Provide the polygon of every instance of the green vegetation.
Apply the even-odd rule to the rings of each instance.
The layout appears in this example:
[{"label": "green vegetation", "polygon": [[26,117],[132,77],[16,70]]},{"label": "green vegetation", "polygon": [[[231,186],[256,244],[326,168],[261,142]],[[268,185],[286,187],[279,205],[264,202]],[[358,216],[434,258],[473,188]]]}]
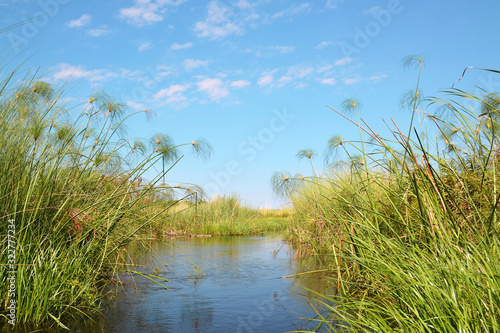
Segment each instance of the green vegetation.
[{"label": "green vegetation", "polygon": [[[393,122],[390,138],[383,138],[358,117],[360,103],[351,98],[343,104],[343,113],[334,111],[359,128],[361,142],[353,142],[336,135],[329,140],[325,155],[329,171],[319,177],[313,167],[313,176],[307,177],[276,172],[271,180],[276,192],[291,199],[294,209],[287,235],[289,241],[306,248],[308,252],[331,255],[332,281],[338,288],[336,295],[322,295],[328,314],[318,312],[317,326],[331,331],[370,332],[500,332],[500,280],[499,167],[500,95],[486,92],[478,96],[454,88],[442,93],[446,96],[423,98],[418,88],[414,90],[406,95],[402,104],[412,112],[411,124],[405,133]],[[419,68],[419,82],[423,58],[409,56],[404,63]],[[313,155],[302,152],[297,156],[312,159]]]},{"label": "green vegetation", "polygon": [[169,211],[169,216],[153,224],[151,228],[158,234],[166,236],[187,235],[191,234],[228,236],[229,235],[248,235],[259,234],[266,232],[282,230],[286,227],[286,218],[289,213],[285,210],[258,210],[240,205],[241,201],[236,195],[220,196],[207,202],[203,202],[196,204],[188,201],[184,201],[175,206],[176,207]]},{"label": "green vegetation", "polygon": [[51,321],[63,327],[70,317],[87,310],[96,310],[102,290],[103,282],[107,282],[117,268],[121,249],[137,231],[168,215],[168,210],[176,204],[174,192],[182,189],[158,184],[167,169],[147,184],[141,184],[143,173],[160,162],[171,167],[181,159],[181,146],[191,146],[196,154],[206,158],[212,148],[202,139],[183,145],[176,145],[171,138],[163,134],[154,136],[149,145],[145,141],[124,139],[122,130],[126,121],[141,114],[149,116],[149,110],[129,113],[123,105],[102,92],[94,93],[88,100],[79,116],[70,118],[60,97],[48,83],[29,75],[20,77],[13,73],[0,79],[0,219],[0,251],[1,261],[0,280],[5,287],[12,284],[12,288],[0,288],[0,312],[7,321],[8,306],[15,301],[15,323],[31,322],[36,323]]}]

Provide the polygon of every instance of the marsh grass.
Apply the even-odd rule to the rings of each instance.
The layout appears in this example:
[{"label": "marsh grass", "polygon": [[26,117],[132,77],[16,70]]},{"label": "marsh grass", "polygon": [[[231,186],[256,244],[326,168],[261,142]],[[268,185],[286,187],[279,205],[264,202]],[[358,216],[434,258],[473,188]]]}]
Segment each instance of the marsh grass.
[{"label": "marsh grass", "polygon": [[[163,175],[182,158],[182,146],[189,146],[199,155],[206,157],[212,150],[202,138],[187,144],[176,145],[169,136],[162,136],[162,140],[149,145],[141,140],[132,141],[125,139],[123,129],[127,121],[142,114],[148,116],[149,111],[129,112],[124,105],[102,92],[94,93],[82,107],[82,113],[72,116],[76,110],[67,111],[58,92],[48,83],[30,74],[20,76],[13,72],[0,78],[0,192],[0,254],[1,258],[0,279],[5,287],[10,271],[15,270],[16,310],[16,323],[52,323],[63,328],[75,316],[98,310],[102,287],[119,267],[115,264],[120,258],[120,250],[134,234],[168,213],[179,201],[175,195],[176,188],[159,185]],[[8,220],[14,220],[15,229],[15,268],[8,266]],[[168,167],[149,183],[141,183],[145,172],[159,163]],[[9,299],[7,288],[0,288],[0,312],[4,320]]]},{"label": "marsh grass", "polygon": [[181,202],[173,208],[165,218],[153,224],[152,229],[158,235],[168,236],[187,235],[193,234],[204,235],[226,236],[233,235],[246,235],[261,234],[265,232],[279,231],[285,228],[287,212],[283,210],[274,210],[270,209],[264,210],[251,208],[241,204],[241,199],[235,194],[227,194],[218,196],[208,201],[204,201],[197,203],[186,200]]},{"label": "marsh grass", "polygon": [[[441,92],[445,96],[423,99],[412,93],[408,104],[413,117],[407,133],[394,122],[390,123],[391,137],[383,138],[359,118],[353,120],[331,108],[356,126],[368,137],[371,150],[338,136],[331,137],[327,151],[328,171],[320,177],[292,177],[284,172],[273,175],[272,184],[278,193],[287,195],[293,204],[294,211],[287,237],[292,243],[305,246],[309,252],[323,253],[331,255],[331,281],[337,288],[335,295],[322,295],[327,312],[319,312],[315,320],[322,329],[340,332],[500,332],[500,247],[498,213],[500,198],[498,186],[500,94],[486,92],[482,95],[473,95],[457,89]],[[416,58],[420,84],[421,57]],[[332,156],[344,156],[343,160],[331,161]],[[419,127],[413,126],[418,119]]]}]

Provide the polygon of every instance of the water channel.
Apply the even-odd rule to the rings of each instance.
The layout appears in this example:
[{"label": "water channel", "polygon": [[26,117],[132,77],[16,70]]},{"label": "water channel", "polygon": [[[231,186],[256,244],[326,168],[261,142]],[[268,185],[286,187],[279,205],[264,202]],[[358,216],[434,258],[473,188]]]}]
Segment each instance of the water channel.
[{"label": "water channel", "polygon": [[[97,316],[91,321],[70,326],[71,330],[77,332],[218,332],[239,332],[243,333],[260,332],[270,333],[313,329],[316,325],[304,318],[312,318],[316,315],[309,302],[319,308],[311,290],[327,293],[331,292],[327,278],[322,273],[304,274],[287,278],[283,277],[303,272],[316,270],[321,267],[315,259],[309,258],[294,258],[294,250],[278,236],[261,236],[257,237],[190,237],[148,241],[128,245],[127,250],[131,270],[160,276],[169,281],[153,280],[136,274],[120,273],[121,286],[112,288],[113,296],[103,301],[103,316]],[[162,283],[167,289],[154,281]]]},{"label": "water channel", "polygon": [[311,318],[316,315],[308,302],[302,295],[312,296],[304,287],[314,290],[325,292],[326,280],[316,274],[304,274],[291,279],[282,277],[318,268],[312,260],[294,259],[294,251],[277,236],[265,236],[261,237],[242,237],[178,238],[165,241],[152,241],[149,245],[151,251],[137,251],[129,246],[129,252],[133,262],[144,266],[141,270],[145,272],[154,273],[170,281],[163,283],[169,290],[146,278],[138,276],[132,278],[122,274],[121,278],[128,286],[118,290],[116,297],[105,304],[105,314],[107,318],[97,323],[100,332],[281,332],[315,327],[302,318]]}]

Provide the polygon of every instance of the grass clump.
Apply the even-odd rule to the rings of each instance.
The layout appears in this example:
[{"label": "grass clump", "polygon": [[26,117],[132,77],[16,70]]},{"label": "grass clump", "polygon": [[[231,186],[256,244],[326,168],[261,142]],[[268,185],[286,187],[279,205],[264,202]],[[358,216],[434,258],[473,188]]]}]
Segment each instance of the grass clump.
[{"label": "grass clump", "polygon": [[[140,140],[133,142],[124,138],[122,130],[126,121],[141,114],[148,116],[149,110],[129,113],[124,105],[101,92],[92,95],[84,105],[81,114],[71,118],[59,95],[49,83],[32,76],[18,77],[14,73],[0,78],[0,206],[0,280],[4,286],[12,284],[12,288],[0,288],[0,318],[17,323],[51,323],[64,328],[73,316],[98,309],[103,285],[114,274],[121,249],[135,233],[156,220],[178,201],[165,205],[166,200],[172,200],[172,189],[157,185],[166,171],[162,172],[148,184],[141,185],[143,175],[149,168],[161,162],[173,164],[177,163],[181,145],[175,145],[171,139],[149,147]],[[197,152],[210,152],[210,147],[203,141],[194,141],[188,144]],[[7,306],[15,303],[15,319],[8,316],[11,312]]]},{"label": "grass clump", "polygon": [[[307,246],[308,250],[331,255],[332,281],[337,287],[336,295],[322,295],[328,313],[317,313],[318,327],[332,331],[367,332],[500,332],[500,228],[498,211],[500,196],[498,189],[499,163],[500,95],[486,92],[482,95],[469,94],[456,88],[442,92],[446,96],[425,98],[415,93],[408,95],[405,104],[412,113],[409,131],[403,133],[393,121],[390,138],[382,138],[357,116],[354,120],[332,108],[336,112],[359,128],[362,145],[337,136],[330,138],[326,152],[328,171],[320,176],[293,176],[283,173],[275,173],[272,183],[277,192],[286,195],[291,201],[295,210],[287,236],[290,241]],[[419,70],[423,63],[416,57]],[[370,140],[363,141],[361,133]]]}]

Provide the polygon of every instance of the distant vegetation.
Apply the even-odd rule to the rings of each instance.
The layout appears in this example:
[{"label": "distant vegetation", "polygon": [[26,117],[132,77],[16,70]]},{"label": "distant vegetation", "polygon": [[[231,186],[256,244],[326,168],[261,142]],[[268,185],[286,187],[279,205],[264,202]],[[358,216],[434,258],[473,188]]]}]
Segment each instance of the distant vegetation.
[{"label": "distant vegetation", "polygon": [[204,201],[197,204],[187,201],[182,202],[169,211],[169,216],[165,219],[158,222],[152,225],[153,232],[157,232],[157,236],[171,236],[197,234],[204,235],[218,235],[222,236],[235,235],[250,235],[261,234],[266,232],[283,230],[286,227],[287,219],[291,211],[285,209],[275,210],[254,209],[248,207],[242,206],[240,200],[236,194],[220,196],[209,201]]},{"label": "distant vegetation", "polygon": [[[500,228],[498,207],[500,202],[499,180],[500,118],[500,94],[485,92],[479,95],[470,94],[455,88],[442,93],[444,97],[422,97],[418,81],[416,89],[405,95],[402,104],[413,114],[408,128],[392,123],[391,137],[383,138],[360,118],[360,102],[354,98],[345,101],[338,116],[359,129],[359,137],[353,141],[337,135],[330,138],[325,149],[326,173],[317,175],[313,165],[312,176],[293,175],[280,172],[274,174],[272,184],[276,192],[292,201],[294,211],[287,233],[288,241],[304,248],[306,253],[321,253],[331,256],[331,272],[338,290],[337,295],[322,295],[329,314],[317,316],[318,326],[339,332],[500,332]],[[423,62],[422,57],[407,57],[404,64],[419,68],[419,81]],[[299,152],[298,157],[313,161],[316,152],[309,149]]]}]

